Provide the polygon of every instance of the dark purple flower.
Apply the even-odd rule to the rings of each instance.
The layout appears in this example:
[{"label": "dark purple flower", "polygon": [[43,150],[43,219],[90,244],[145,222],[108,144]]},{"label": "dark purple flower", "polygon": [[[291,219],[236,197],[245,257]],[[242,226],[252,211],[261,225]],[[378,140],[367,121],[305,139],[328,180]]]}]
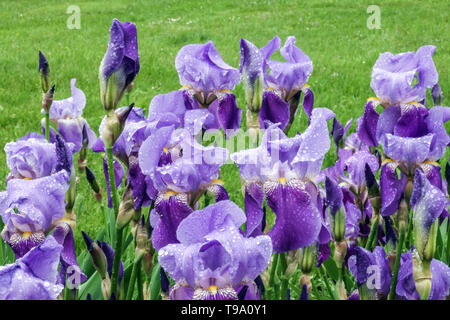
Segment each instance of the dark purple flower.
[{"label": "dark purple flower", "polygon": [[125,91],[134,79],[140,70],[137,37],[137,32],[135,24],[128,22],[121,22],[114,18],[110,30],[110,39],[107,50],[101,63],[99,73],[101,100],[106,110],[115,110]]},{"label": "dark purple flower", "polygon": [[[81,149],[83,142],[83,127],[86,130],[88,138],[88,147],[91,148],[97,138],[94,132],[92,131],[87,122],[81,115],[86,104],[86,99],[85,95],[81,89],[75,87],[76,79],[71,79],[71,90],[72,94],[71,97],[61,100],[54,100],[50,108],[50,120],[57,125],[58,132],[63,137],[66,142],[75,144],[72,150],[73,153],[77,152]],[[42,121],[42,128],[45,129],[45,118]],[[41,113],[45,113],[43,109]]]},{"label": "dark purple flower", "polygon": [[[277,216],[276,222],[269,234],[273,242],[274,252],[283,252],[296,249],[310,245],[317,239],[322,225],[322,218],[318,209],[317,196],[317,187],[314,183],[320,170],[324,156],[330,147],[330,142],[327,124],[327,120],[333,118],[334,114],[326,108],[313,109],[310,126],[303,134],[288,139],[277,125],[271,126],[264,134],[261,145],[257,148],[240,151],[231,155],[231,159],[239,166],[242,179],[247,183],[256,183],[262,186],[269,207],[274,211]],[[257,194],[248,194],[255,199],[260,199]],[[260,205],[258,200],[255,205]],[[256,211],[257,216],[261,214]]]},{"label": "dark purple flower", "polygon": [[[79,266],[76,258],[75,245],[74,239],[73,232],[69,224],[63,221],[57,224],[52,234],[56,241],[64,247],[61,252],[60,261],[61,263],[59,275],[59,281],[60,283],[68,285],[70,289],[74,288],[79,285],[88,279]],[[66,277],[69,282],[70,283],[66,284]]]},{"label": "dark purple flower", "polygon": [[[351,255],[348,261],[349,270],[356,279],[357,281],[358,288],[364,285],[372,298],[376,298],[379,299],[385,297],[389,294],[392,278],[388,260],[382,247],[378,246],[371,252],[358,246],[354,250],[355,255]],[[364,295],[364,298],[368,298],[365,290],[360,291],[360,296]]]},{"label": "dark purple flower", "polygon": [[36,247],[31,250],[24,256],[16,260],[13,264],[6,265],[0,267],[0,300],[56,300],[58,296],[65,287],[58,283],[58,265],[62,246],[50,235],[46,240]]},{"label": "dark purple flower", "polygon": [[416,53],[412,52],[407,52],[394,55],[389,52],[381,53],[373,68],[371,86],[380,101],[384,106],[388,106],[421,101],[425,98],[426,89],[431,88],[438,82],[438,74],[432,58],[436,48],[435,46],[427,45],[419,48]]},{"label": "dark purple flower", "polygon": [[178,244],[170,244],[159,250],[158,259],[161,265],[176,282],[170,291],[171,299],[231,300],[236,300],[239,292],[243,285],[248,285],[247,293],[254,291],[253,297],[258,298],[258,290],[254,281],[257,277],[269,264],[272,252],[272,247],[270,238],[266,236],[259,236],[255,238],[245,238],[241,233],[239,228],[245,221],[245,215],[239,207],[228,199],[209,206],[203,210],[195,211],[182,221],[178,228],[177,233]]},{"label": "dark purple flower", "polygon": [[167,244],[176,242],[176,230],[179,224],[187,215],[191,213],[201,195],[208,189],[217,189],[216,202],[227,196],[223,186],[217,185],[217,181],[220,166],[226,162],[228,154],[226,148],[206,147],[199,144],[186,129],[175,129],[171,127],[164,127],[159,129],[144,142],[139,151],[139,165],[142,173],[148,177],[155,188],[150,196],[158,195],[155,202],[154,223],[154,229],[152,238],[154,247],[159,248]]}]

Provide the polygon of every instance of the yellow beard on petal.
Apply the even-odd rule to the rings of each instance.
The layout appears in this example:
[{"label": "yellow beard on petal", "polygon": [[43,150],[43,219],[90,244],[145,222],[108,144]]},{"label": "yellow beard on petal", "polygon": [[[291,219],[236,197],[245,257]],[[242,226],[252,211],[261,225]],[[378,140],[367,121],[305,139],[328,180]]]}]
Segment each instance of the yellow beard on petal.
[{"label": "yellow beard on petal", "polygon": [[23,232],[22,234],[22,238],[23,240],[27,240],[31,237],[32,233],[33,232]]},{"label": "yellow beard on petal", "polygon": [[215,285],[211,285],[208,289],[208,290],[212,295],[216,295],[218,291],[218,287]]}]

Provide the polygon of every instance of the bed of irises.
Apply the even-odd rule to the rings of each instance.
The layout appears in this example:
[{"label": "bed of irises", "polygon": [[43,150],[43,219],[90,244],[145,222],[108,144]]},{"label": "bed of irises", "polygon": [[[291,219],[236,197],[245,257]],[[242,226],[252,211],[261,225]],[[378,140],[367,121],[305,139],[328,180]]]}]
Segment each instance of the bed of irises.
[{"label": "bed of irises", "polygon": [[[224,62],[213,43],[184,45],[177,54],[175,64],[181,86],[179,90],[157,95],[151,101],[147,111],[133,104],[123,106],[123,97],[134,88],[133,82],[140,70],[136,25],[114,19],[111,26],[109,44],[99,68],[100,93],[105,115],[98,130],[93,130],[82,115],[87,99],[74,78],[70,81],[72,97],[55,101],[49,62],[39,51],[38,68],[43,92],[41,132],[32,132],[4,145],[9,172],[5,191],[0,193],[1,235],[1,257],[6,264],[0,267],[0,299],[158,300],[162,299],[205,300],[441,300],[448,299],[450,286],[449,180],[448,148],[450,139],[444,123],[450,119],[450,108],[442,105],[443,96],[433,58],[436,48],[428,44],[404,54],[381,53],[372,70],[371,87],[374,93],[357,117],[355,133],[348,132],[353,120],[341,125],[338,114],[327,108],[314,106],[313,88],[306,84],[313,70],[313,62],[296,44],[295,36],[288,37],[282,46],[280,37],[274,37],[262,49],[245,39],[240,40],[241,56],[239,70]],[[87,213],[100,211],[104,220],[99,234],[89,234],[77,228],[77,187],[81,184],[89,185],[99,207],[82,209]],[[240,207],[230,200],[220,170],[227,163],[236,164],[240,173],[244,205]],[[92,172],[86,155],[92,152],[103,159],[103,172]],[[302,132],[289,132],[294,119],[307,116],[309,126]],[[240,81],[244,86],[246,106],[238,107],[233,90]],[[325,168],[323,161],[330,149],[335,151],[335,165]],[[75,248],[75,234],[82,234],[82,248]],[[285,61],[273,61],[270,56],[278,50]],[[234,143],[234,139],[247,139],[247,143]]]}]

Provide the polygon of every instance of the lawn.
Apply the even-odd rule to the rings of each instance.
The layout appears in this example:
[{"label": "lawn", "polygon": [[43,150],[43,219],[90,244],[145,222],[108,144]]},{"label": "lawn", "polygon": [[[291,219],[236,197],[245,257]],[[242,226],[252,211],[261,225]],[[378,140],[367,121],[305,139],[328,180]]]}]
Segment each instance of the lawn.
[{"label": "lawn", "polygon": [[[440,77],[439,82],[444,92],[444,106],[449,104],[447,93],[450,87],[448,68],[450,60],[450,39],[448,15],[448,1],[359,1],[351,0],[329,1],[172,1],[55,1],[4,1],[0,2],[0,130],[0,145],[24,136],[30,131],[40,131],[41,90],[37,70],[38,50],[42,50],[50,63],[52,83],[56,84],[55,100],[70,96],[70,78],[76,78],[78,87],[86,93],[87,101],[84,116],[96,132],[104,113],[100,100],[98,80],[98,68],[109,41],[109,28],[113,18],[133,22],[137,25],[141,70],[135,81],[135,89],[128,98],[146,111],[153,96],[180,88],[178,77],[173,61],[179,49],[188,43],[203,43],[212,40],[226,62],[238,68],[240,56],[239,40],[243,37],[261,47],[277,34],[283,41],[290,35],[296,36],[297,44],[314,62],[314,70],[309,82],[315,94],[315,107],[330,107],[342,122],[358,118],[362,113],[366,99],[373,95],[370,85],[371,70],[379,54],[386,51],[396,53],[415,50],[426,43],[437,47],[434,59]],[[81,241],[81,229],[94,235],[103,223],[85,179],[80,177],[78,204],[82,203],[76,234],[77,242]],[[242,206],[243,201],[240,189],[239,173],[233,164],[222,167],[222,176],[232,199]],[[381,29],[367,29],[368,5],[377,4],[381,11]],[[70,5],[80,6],[81,29],[69,29],[66,25],[69,15],[65,12]],[[89,153],[89,165],[104,185],[100,155]],[[5,189],[5,177],[9,173],[3,150],[0,154],[0,191]],[[290,136],[306,127],[305,117],[299,117],[291,128]],[[243,89],[239,84],[235,90],[239,107],[245,108]],[[335,159],[332,148],[325,162],[326,167]],[[280,59],[280,54],[276,53],[273,58]]]}]

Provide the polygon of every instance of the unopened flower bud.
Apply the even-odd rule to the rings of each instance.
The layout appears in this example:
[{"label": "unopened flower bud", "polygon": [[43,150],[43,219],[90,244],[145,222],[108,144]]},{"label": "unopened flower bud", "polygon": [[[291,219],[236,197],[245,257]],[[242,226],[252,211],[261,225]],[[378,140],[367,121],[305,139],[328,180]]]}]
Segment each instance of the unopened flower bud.
[{"label": "unopened flower bud", "polygon": [[301,251],[300,255],[301,255],[300,259],[301,263],[300,264],[302,273],[306,274],[310,274],[314,265],[315,256],[315,252],[314,245],[311,245],[304,248],[300,249]]},{"label": "unopened flower bud", "polygon": [[294,274],[298,267],[300,256],[300,249],[296,250],[287,251],[286,256],[287,267],[285,271],[285,275],[288,279],[289,278]]},{"label": "unopened flower bud", "polygon": [[441,105],[443,100],[443,93],[441,88],[439,84],[437,82],[433,87],[431,93],[432,98],[435,106],[437,105]]},{"label": "unopened flower bud", "polygon": [[142,216],[141,220],[137,227],[136,238],[136,244],[135,257],[142,257],[145,253],[146,249],[148,246],[148,240],[147,231],[145,223],[145,219],[143,215]]},{"label": "unopened flower bud", "polygon": [[132,186],[128,185],[123,195],[122,200],[120,204],[116,224],[117,229],[119,230],[125,227],[130,221],[135,213],[134,204],[134,200],[132,192],[131,187]]},{"label": "unopened flower bud", "polygon": [[342,139],[344,135],[344,128],[340,122],[335,118],[334,117],[333,121],[331,133],[336,146],[337,147],[339,148],[340,147],[342,148],[344,143],[343,139]]},{"label": "unopened flower bud", "polygon": [[102,293],[105,299],[110,300],[115,300],[115,297],[114,292],[111,296],[111,281],[109,277],[106,278],[101,280],[101,287]]},{"label": "unopened flower bud", "polygon": [[336,242],[335,245],[334,257],[333,257],[335,262],[338,267],[338,268],[342,268],[346,254],[347,254],[347,243],[344,241],[340,242]]},{"label": "unopened flower bud", "polygon": [[419,255],[415,249],[412,253],[413,271],[413,276],[415,284],[416,289],[420,296],[421,300],[428,300],[431,291],[432,281],[431,283],[432,277],[430,266],[431,261],[422,261]]},{"label": "unopened flower bud", "polygon": [[106,257],[103,251],[98,244],[93,241],[83,230],[82,234],[87,247],[88,251],[90,254],[95,268],[99,273],[102,279],[110,278],[109,277],[107,271],[107,262]]},{"label": "unopened flower bud", "polygon": [[87,152],[89,143],[89,140],[87,132],[87,128],[86,123],[84,126],[83,124],[82,135],[82,146],[79,152],[78,165],[78,169],[81,174],[85,169],[87,165],[87,159],[86,161],[87,156]]},{"label": "unopened flower bud", "polygon": [[124,128],[126,120],[131,111],[134,106],[134,102],[128,107],[119,109],[118,112],[110,111],[107,114],[106,118],[106,122],[101,134],[104,143],[106,148],[112,148],[115,142],[121,134]]},{"label": "unopened flower bud", "polygon": [[310,292],[311,292],[312,289],[311,276],[310,274],[302,274],[302,276],[300,278],[300,287],[304,287],[302,286],[306,285],[307,291]]},{"label": "unopened flower bud", "polygon": [[55,85],[54,85],[43,95],[42,104],[42,108],[43,108],[45,112],[49,112],[51,106],[53,102],[53,100],[55,89]]},{"label": "unopened flower bud", "polygon": [[50,70],[49,68],[49,64],[46,58],[43,53],[39,50],[39,58],[38,71],[40,76],[41,84],[42,89],[44,93],[48,92],[49,88],[49,84],[50,80],[49,79],[49,74]]}]

